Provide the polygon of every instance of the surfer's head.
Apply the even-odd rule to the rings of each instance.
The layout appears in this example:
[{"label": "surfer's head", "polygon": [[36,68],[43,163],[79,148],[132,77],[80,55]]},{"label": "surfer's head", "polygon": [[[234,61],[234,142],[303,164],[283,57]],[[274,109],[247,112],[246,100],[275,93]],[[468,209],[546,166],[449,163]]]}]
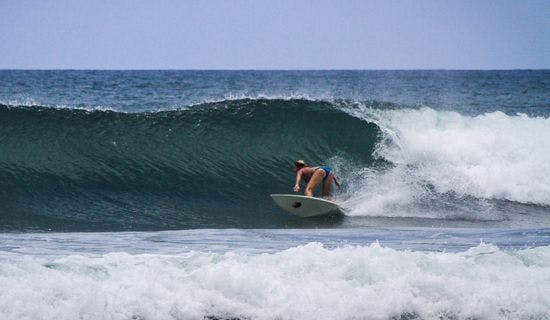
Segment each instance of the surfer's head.
[{"label": "surfer's head", "polygon": [[307,166],[307,164],[302,160],[298,160],[294,163],[295,165],[295,169],[298,170],[299,170]]}]

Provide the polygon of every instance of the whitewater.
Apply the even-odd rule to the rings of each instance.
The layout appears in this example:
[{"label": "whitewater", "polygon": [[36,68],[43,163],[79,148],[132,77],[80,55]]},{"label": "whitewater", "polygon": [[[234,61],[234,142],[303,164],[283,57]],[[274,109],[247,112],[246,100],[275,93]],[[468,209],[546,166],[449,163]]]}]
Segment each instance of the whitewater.
[{"label": "whitewater", "polygon": [[[350,196],[350,205],[355,213],[385,214],[387,206],[402,206],[427,199],[435,200],[434,194],[450,196],[456,198],[482,199],[486,200],[497,199],[513,202],[546,206],[550,206],[550,185],[547,178],[550,174],[550,119],[546,117],[530,117],[525,114],[507,115],[499,111],[473,116],[465,116],[453,111],[437,111],[429,108],[398,110],[371,110],[363,107],[353,113],[367,121],[373,121],[379,125],[383,136],[374,152],[378,156],[394,164],[394,169],[377,172],[362,168],[355,173],[360,184]],[[487,211],[483,209],[482,214],[487,219]]]}]

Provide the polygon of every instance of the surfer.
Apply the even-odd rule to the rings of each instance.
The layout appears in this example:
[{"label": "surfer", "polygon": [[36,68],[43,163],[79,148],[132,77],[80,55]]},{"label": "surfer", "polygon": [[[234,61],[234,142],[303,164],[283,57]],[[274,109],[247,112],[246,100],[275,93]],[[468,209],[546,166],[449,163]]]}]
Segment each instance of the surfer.
[{"label": "surfer", "polygon": [[302,160],[295,161],[296,183],[294,187],[294,192],[298,192],[300,189],[300,184],[302,177],[307,183],[305,191],[305,195],[312,198],[314,189],[323,181],[322,193],[322,197],[326,199],[330,199],[330,189],[333,182],[340,188],[340,185],[330,167],[326,166],[320,166],[314,167],[309,165]]}]

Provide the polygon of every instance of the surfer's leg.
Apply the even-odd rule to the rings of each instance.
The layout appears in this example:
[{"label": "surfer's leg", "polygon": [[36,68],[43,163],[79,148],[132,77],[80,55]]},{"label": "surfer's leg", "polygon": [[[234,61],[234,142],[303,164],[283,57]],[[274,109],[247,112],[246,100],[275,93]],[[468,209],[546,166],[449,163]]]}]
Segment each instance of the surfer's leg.
[{"label": "surfer's leg", "polygon": [[330,192],[331,187],[334,180],[334,175],[331,171],[323,184],[322,194],[323,198],[330,199],[331,199]]},{"label": "surfer's leg", "polygon": [[324,178],[326,174],[324,170],[316,170],[312,175],[308,184],[305,191],[305,195],[310,197],[314,195],[313,194],[315,188],[322,180]]}]

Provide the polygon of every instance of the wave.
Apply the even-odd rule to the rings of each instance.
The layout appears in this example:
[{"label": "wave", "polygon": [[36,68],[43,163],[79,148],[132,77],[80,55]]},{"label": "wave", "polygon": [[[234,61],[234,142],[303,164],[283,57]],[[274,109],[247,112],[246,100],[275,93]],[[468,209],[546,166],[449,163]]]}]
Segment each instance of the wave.
[{"label": "wave", "polygon": [[474,116],[425,108],[410,108],[381,102],[323,101],[300,99],[261,99],[231,99],[190,106],[180,110],[133,113],[65,108],[0,106],[0,210],[5,213],[0,222],[7,229],[103,230],[244,227],[278,227],[288,224],[288,217],[278,213],[268,197],[270,193],[289,192],[294,180],[292,162],[299,158],[315,164],[327,164],[335,168],[345,186],[337,195],[351,216],[404,217],[498,221],[509,219],[510,206],[506,202],[535,206],[539,212],[550,206],[550,135],[550,118],[495,112]]},{"label": "wave", "polygon": [[92,186],[142,184],[146,181],[172,177],[176,172],[186,177],[200,175],[204,178],[216,178],[225,175],[225,171],[234,173],[226,178],[239,180],[235,173],[253,176],[256,169],[274,175],[279,171],[281,164],[291,164],[297,156],[317,161],[337,155],[360,160],[367,164],[372,161],[371,155],[379,132],[374,124],[367,124],[334,108],[328,103],[303,100],[236,100],[204,104],[189,110],[129,114],[109,111],[41,108],[43,107],[15,108],[0,105],[2,142],[0,151],[5,155],[1,161],[4,181],[32,181],[34,185],[39,184],[41,178],[32,176],[50,175],[55,177]]}]

